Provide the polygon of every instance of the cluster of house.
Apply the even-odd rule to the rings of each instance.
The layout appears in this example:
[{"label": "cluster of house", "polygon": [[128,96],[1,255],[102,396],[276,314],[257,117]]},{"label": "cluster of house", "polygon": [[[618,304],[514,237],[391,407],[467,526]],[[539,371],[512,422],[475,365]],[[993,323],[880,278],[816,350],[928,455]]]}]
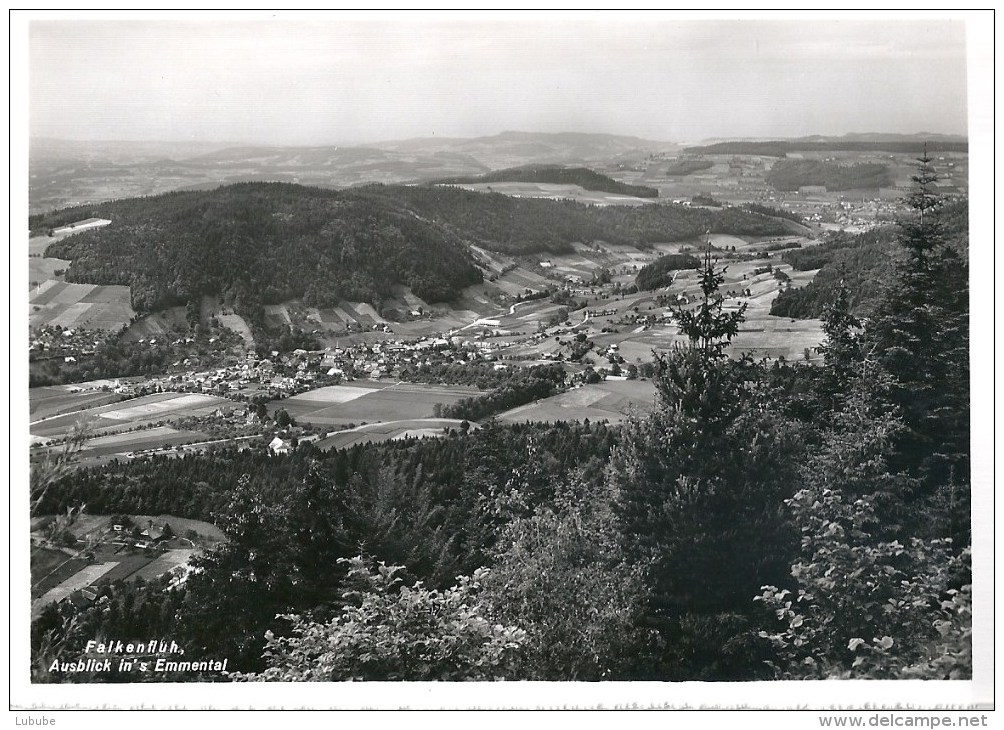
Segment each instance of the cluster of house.
[{"label": "cluster of house", "polygon": [[[309,359],[305,357],[278,357],[278,352],[273,352],[273,358],[259,358],[252,351],[243,358],[215,369],[203,371],[189,370],[150,377],[143,384],[142,391],[170,391],[200,393],[234,398],[263,396],[272,397],[285,397],[316,386],[318,378],[316,368],[311,368]],[[172,364],[176,366],[187,366],[198,365],[192,358]],[[126,390],[135,388],[125,385]]]},{"label": "cluster of house", "polygon": [[[431,337],[413,341],[397,340],[312,351],[299,349],[285,355],[273,350],[268,357],[260,357],[252,352],[243,358],[219,368],[204,371],[190,370],[146,378],[141,385],[118,381],[109,386],[115,392],[130,396],[159,391],[202,393],[240,400],[262,397],[276,399],[287,397],[318,387],[356,378],[397,378],[405,368],[464,362],[490,361],[495,359],[491,352],[500,348],[497,344],[481,341],[469,341],[453,334],[449,337]],[[181,361],[175,365],[185,366],[192,362]]]},{"label": "cluster of house", "polygon": [[[329,374],[341,374],[374,379],[399,377],[405,368],[463,363],[475,363],[495,360],[494,350],[500,349],[500,345],[480,340],[470,341],[451,332],[445,337],[431,337],[413,341],[396,340],[355,346],[343,349],[336,348],[325,351],[321,364],[322,369],[330,364]],[[491,330],[495,335],[499,330]]]},{"label": "cluster of house", "polygon": [[54,325],[42,325],[31,330],[29,342],[29,360],[62,359],[68,363],[76,362],[78,357],[92,355],[110,335],[106,331],[98,330],[64,328]]}]

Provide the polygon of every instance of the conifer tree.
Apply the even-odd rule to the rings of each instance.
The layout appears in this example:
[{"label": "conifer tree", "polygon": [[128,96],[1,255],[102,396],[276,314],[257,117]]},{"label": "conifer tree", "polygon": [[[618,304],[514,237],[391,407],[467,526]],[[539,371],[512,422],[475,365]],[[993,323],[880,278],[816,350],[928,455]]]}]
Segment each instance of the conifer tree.
[{"label": "conifer tree", "polygon": [[701,355],[702,359],[709,362],[725,357],[725,351],[737,333],[747,307],[746,303],[741,304],[736,311],[725,313],[723,304],[724,300],[719,288],[724,284],[726,268],[716,269],[712,255],[712,248],[709,236],[702,265],[697,269],[699,276],[698,280],[702,293],[702,299],[698,307],[691,311],[679,305],[673,314],[680,327],[680,331],[687,336],[692,345]]},{"label": "conifer tree", "polygon": [[[943,201],[933,186],[938,177],[927,154],[920,158],[913,190],[906,199],[913,213],[900,222],[899,242],[904,254],[873,318],[867,324],[863,338],[866,349],[895,380],[888,397],[900,409],[906,429],[889,464],[895,470],[905,469],[924,480],[922,497],[936,499],[946,489],[968,491],[969,476],[969,335],[968,264],[949,239],[940,216]],[[962,513],[942,517],[942,524],[933,526],[942,535],[968,521]],[[950,499],[954,510],[965,509],[966,499]]]},{"label": "conifer tree", "polygon": [[862,357],[859,329],[862,323],[851,313],[849,291],[841,278],[835,299],[825,307],[822,319],[823,323],[824,342],[817,348],[823,356],[824,365],[817,381],[817,396],[821,404],[823,413],[827,414],[840,409],[840,402],[850,390],[851,381],[855,378]]},{"label": "conifer tree", "polygon": [[763,369],[746,357],[731,360],[724,354],[743,319],[744,308],[727,313],[719,290],[725,271],[716,267],[709,250],[699,271],[703,297],[694,311],[681,311],[677,317],[689,343],[658,359],[657,406],[650,416],[627,423],[610,468],[618,528],[628,558],[644,565],[647,593],[646,622],[659,632],[650,667],[638,673],[653,679],[754,679],[758,660],[750,658],[745,640],[750,598],[764,583],[783,578],[796,548],[795,536],[790,532],[782,501],[793,493],[793,467],[801,444],[792,428],[776,411],[777,395],[766,383]]}]

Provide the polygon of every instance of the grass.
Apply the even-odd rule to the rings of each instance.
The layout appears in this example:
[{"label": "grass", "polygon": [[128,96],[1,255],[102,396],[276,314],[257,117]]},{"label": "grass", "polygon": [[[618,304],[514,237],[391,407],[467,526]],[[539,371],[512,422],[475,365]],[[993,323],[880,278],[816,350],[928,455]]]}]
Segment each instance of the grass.
[{"label": "grass", "polygon": [[[313,391],[269,404],[270,412],[283,407],[296,421],[319,425],[338,425],[392,421],[433,417],[435,403],[450,404],[479,392],[475,389],[456,386],[443,386],[407,383],[389,383],[380,387],[372,387],[371,392],[340,402],[331,402],[337,392],[323,388],[317,397]],[[363,387],[361,381],[354,381],[350,387]]]},{"label": "grass", "polygon": [[29,409],[31,420],[38,420],[68,413],[118,402],[122,396],[114,393],[99,391],[91,391],[75,393],[71,393],[62,386],[54,386],[29,389]]},{"label": "grass", "polygon": [[90,563],[82,558],[73,558],[63,555],[67,559],[52,571],[35,573],[33,565],[31,595],[33,599],[38,598],[70,578]]},{"label": "grass", "polygon": [[208,414],[223,404],[235,403],[220,397],[197,394],[159,393],[121,402],[86,408],[79,411],[35,422],[30,426],[31,433],[37,436],[54,437],[65,435],[77,421],[90,422],[95,432],[112,429],[119,430],[173,418]]},{"label": "grass", "polygon": [[317,448],[324,450],[346,448],[361,443],[374,443],[411,437],[434,437],[443,435],[447,428],[459,429],[462,421],[454,419],[410,419],[400,421],[365,425],[336,433],[316,443]]},{"label": "grass", "polygon": [[78,284],[50,280],[46,285],[32,290],[29,295],[29,322],[30,326],[53,325],[94,329],[117,330],[130,322],[135,313],[130,304],[129,286],[100,286],[85,284]]},{"label": "grass", "polygon": [[636,380],[626,381],[607,381],[578,388],[505,412],[498,417],[502,423],[571,421],[576,420],[605,421],[616,423],[624,420],[629,415],[636,412],[643,412],[653,407],[655,396],[655,386],[649,381]]}]

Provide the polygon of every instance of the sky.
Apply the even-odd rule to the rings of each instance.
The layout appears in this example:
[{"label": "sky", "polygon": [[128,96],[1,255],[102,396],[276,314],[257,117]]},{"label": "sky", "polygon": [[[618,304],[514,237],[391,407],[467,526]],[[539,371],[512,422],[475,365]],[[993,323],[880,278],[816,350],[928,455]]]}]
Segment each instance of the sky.
[{"label": "sky", "polygon": [[85,15],[73,20],[42,18],[29,21],[27,51],[29,134],[67,139],[231,142],[284,145],[350,144],[417,137],[477,137],[512,130],[539,132],[606,132],[680,143],[718,137],[757,137],[864,132],[965,134],[967,129],[966,30],[964,21],[895,19],[880,21],[804,16],[797,20],[682,20],[675,14],[605,13],[483,16],[422,14],[283,16],[206,15],[124,20]]}]

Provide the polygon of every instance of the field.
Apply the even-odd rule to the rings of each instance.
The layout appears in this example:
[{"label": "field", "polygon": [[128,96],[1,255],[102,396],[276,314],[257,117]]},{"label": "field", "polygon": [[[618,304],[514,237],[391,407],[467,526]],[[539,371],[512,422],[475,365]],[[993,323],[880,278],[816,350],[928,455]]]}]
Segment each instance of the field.
[{"label": "field", "polygon": [[461,399],[479,393],[476,389],[457,386],[440,386],[420,384],[367,381],[353,381],[351,385],[341,385],[324,387],[269,404],[269,412],[284,408],[295,420],[315,425],[342,425],[429,418],[433,416],[435,403],[451,404]]},{"label": "field", "polygon": [[372,443],[409,438],[441,437],[448,429],[459,429],[462,421],[454,419],[411,419],[373,424],[357,427],[332,434],[315,443],[316,447],[323,450],[347,448],[360,443]]},{"label": "field", "polygon": [[[92,433],[97,434],[110,431],[116,431],[185,416],[207,415],[222,405],[234,403],[226,399],[208,395],[165,392],[119,402],[85,408],[76,412],[37,419],[30,424],[31,435],[49,438],[65,436],[77,422],[89,423]],[[35,400],[34,394],[37,389],[31,389],[29,399]]]},{"label": "field", "polygon": [[516,197],[558,199],[572,200],[581,203],[600,206],[617,205],[639,206],[656,202],[655,198],[645,198],[584,189],[580,186],[572,184],[565,184],[522,182],[494,182],[457,185],[457,187],[480,192],[495,192]]},{"label": "field", "polygon": [[165,426],[161,426],[136,431],[97,437],[84,442],[79,453],[81,457],[93,457],[130,454],[136,452],[153,449],[161,449],[176,445],[206,440],[204,435],[195,431],[181,430]]},{"label": "field", "polygon": [[[241,336],[248,348],[253,348],[255,344],[251,330],[246,320],[231,309],[221,306],[219,296],[202,295],[200,306],[200,318],[203,323],[208,323],[211,319],[216,318],[220,325],[231,330]],[[266,318],[268,318],[268,311],[271,307],[265,306]],[[187,321],[184,328],[187,330]]]},{"label": "field", "polygon": [[188,563],[192,556],[197,555],[198,551],[191,549],[175,549],[162,554],[158,557],[136,571],[135,578],[147,581],[154,579],[181,565]]},{"label": "field", "polygon": [[[54,258],[29,258],[28,263],[28,273],[29,291],[47,280],[53,280],[62,281],[65,271],[69,265],[70,261]],[[55,271],[60,271],[64,272],[57,276]]]},{"label": "field", "polygon": [[73,558],[59,550],[32,545],[30,552],[30,568],[32,579],[32,597],[37,598],[69,577],[87,562]]},{"label": "field", "polygon": [[68,232],[53,236],[37,236],[28,238],[29,308],[29,326],[57,325],[67,328],[101,329],[115,331],[130,323],[135,314],[131,306],[129,287],[67,283],[55,275],[56,270],[68,268],[70,261],[43,257],[49,245],[76,232]]},{"label": "field", "polygon": [[190,331],[185,315],[185,306],[175,306],[142,317],[132,324],[121,338],[127,342],[135,342],[141,339],[155,338],[167,335],[176,336],[180,333]]},{"label": "field", "polygon": [[542,291],[551,283],[548,279],[524,267],[518,266],[497,278],[491,283],[496,287],[512,297],[524,294],[527,289],[535,291]]},{"label": "field", "polygon": [[[489,312],[497,312],[501,307],[484,296],[484,290],[496,290],[489,283],[467,290],[456,302],[431,304],[414,295],[407,287],[395,287],[394,295],[383,300],[379,313],[370,303],[342,301],[333,306],[321,308],[305,306],[299,299],[264,307],[266,324],[274,329],[292,325],[314,334],[326,346],[342,346],[360,334],[371,333],[381,335],[385,326],[396,336],[419,338],[434,335],[463,326]],[[411,311],[422,312],[421,316],[410,315]]]},{"label": "field", "polygon": [[618,423],[634,413],[642,413],[650,409],[654,403],[655,389],[651,382],[643,380],[609,380],[596,384],[580,386],[569,391],[516,408],[501,414],[498,418],[503,423],[572,421],[577,420],[604,421]]},{"label": "field", "polygon": [[100,390],[86,391],[78,391],[76,386],[68,386],[64,385],[34,388],[29,390],[29,409],[32,420],[37,420],[117,402],[122,399],[121,395]]},{"label": "field", "polygon": [[54,587],[48,590],[32,603],[32,609],[34,613],[49,603],[58,602],[68,597],[75,592],[95,583],[104,575],[114,569],[119,564],[116,560],[107,562],[90,565],[81,568]]},{"label": "field", "polygon": [[32,289],[29,298],[30,309],[29,326],[57,325],[67,328],[101,329],[114,331],[129,323],[136,314],[130,304],[129,286],[104,286],[68,283],[51,279]]}]

